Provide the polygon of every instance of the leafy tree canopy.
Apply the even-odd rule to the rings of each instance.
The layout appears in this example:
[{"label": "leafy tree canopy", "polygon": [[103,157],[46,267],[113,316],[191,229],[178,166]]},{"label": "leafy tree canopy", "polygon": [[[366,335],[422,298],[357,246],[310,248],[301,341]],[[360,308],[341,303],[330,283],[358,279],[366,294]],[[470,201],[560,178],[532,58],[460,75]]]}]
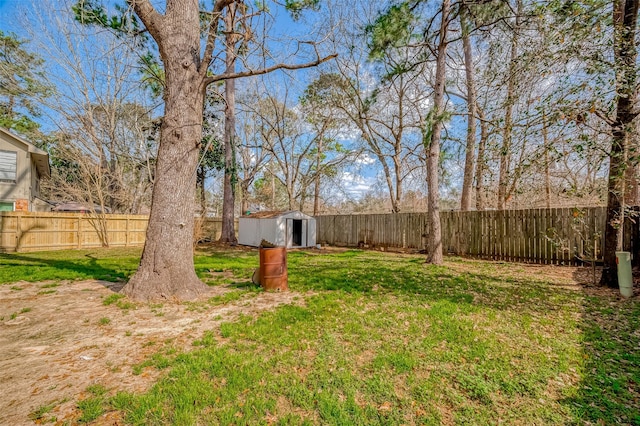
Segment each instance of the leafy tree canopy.
[{"label": "leafy tree canopy", "polygon": [[19,133],[29,136],[37,132],[39,125],[34,119],[40,115],[38,100],[51,94],[51,87],[45,83],[46,81],[42,68],[43,60],[36,55],[29,52],[24,48],[26,41],[11,33],[6,34],[0,29],[0,126],[17,131]]}]

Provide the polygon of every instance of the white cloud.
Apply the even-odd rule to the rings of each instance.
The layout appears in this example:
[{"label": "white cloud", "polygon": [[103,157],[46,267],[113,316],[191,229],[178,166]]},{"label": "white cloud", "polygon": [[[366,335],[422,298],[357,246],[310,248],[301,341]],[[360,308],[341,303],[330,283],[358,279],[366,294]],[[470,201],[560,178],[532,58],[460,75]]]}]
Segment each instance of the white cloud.
[{"label": "white cloud", "polygon": [[376,182],[375,177],[367,177],[349,172],[343,172],[341,178],[346,193],[353,197],[358,198],[362,196],[372,188]]},{"label": "white cloud", "polygon": [[336,139],[343,141],[356,141],[360,138],[361,132],[356,128],[352,126],[345,126],[339,130],[336,135]]},{"label": "white cloud", "polygon": [[376,163],[376,158],[366,153],[363,153],[357,157],[354,162],[357,165],[367,166],[372,165]]}]

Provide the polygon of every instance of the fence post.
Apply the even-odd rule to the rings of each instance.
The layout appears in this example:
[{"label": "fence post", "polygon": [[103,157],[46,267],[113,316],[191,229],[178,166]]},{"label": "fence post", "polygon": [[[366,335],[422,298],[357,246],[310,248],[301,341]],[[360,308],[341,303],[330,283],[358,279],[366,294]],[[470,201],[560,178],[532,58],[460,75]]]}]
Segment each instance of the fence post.
[{"label": "fence post", "polygon": [[129,247],[129,241],[130,237],[129,235],[130,225],[130,221],[128,215],[126,219],[125,243],[125,247]]},{"label": "fence post", "polygon": [[22,222],[21,217],[22,219],[22,213],[21,213],[17,215],[16,232],[15,251],[18,252],[19,250],[20,243],[22,236]]},{"label": "fence post", "polygon": [[78,215],[77,218],[77,248],[80,249],[82,248],[82,243],[81,241],[82,237],[82,233],[81,229],[82,225],[82,220],[80,215]]}]

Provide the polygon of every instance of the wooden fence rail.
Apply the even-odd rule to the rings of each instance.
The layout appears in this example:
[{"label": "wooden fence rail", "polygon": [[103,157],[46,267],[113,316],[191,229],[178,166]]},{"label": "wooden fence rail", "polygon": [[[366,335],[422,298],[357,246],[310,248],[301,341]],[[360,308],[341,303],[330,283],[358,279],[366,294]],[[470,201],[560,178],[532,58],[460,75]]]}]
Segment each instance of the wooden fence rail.
[{"label": "wooden fence rail", "polygon": [[[488,259],[549,264],[579,264],[601,258],[606,217],[604,207],[560,208],[498,211],[441,212],[443,249],[445,253],[464,255]],[[317,241],[324,244],[345,246],[394,247],[412,249],[425,249],[428,216],[424,213],[400,213],[396,214],[347,215],[317,216]],[[625,249],[629,250],[637,236],[637,224],[628,220],[625,224]]]},{"label": "wooden fence rail", "polygon": [[[112,247],[127,247],[142,246],[145,240],[148,216],[144,215],[121,215],[111,214],[100,217],[91,214],[53,213],[1,212],[0,217],[0,252],[57,250],[62,249],[76,249],[102,247],[105,243]],[[197,225],[196,235],[198,239],[205,237],[212,239],[219,239],[221,228],[221,219],[215,218],[206,218],[202,223]]]}]

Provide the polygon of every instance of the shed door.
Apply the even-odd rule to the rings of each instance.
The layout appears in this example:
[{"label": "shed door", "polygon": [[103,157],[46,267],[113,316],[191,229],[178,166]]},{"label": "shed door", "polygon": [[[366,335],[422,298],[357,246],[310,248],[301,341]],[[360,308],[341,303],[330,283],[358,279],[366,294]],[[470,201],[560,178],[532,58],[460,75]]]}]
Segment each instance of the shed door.
[{"label": "shed door", "polygon": [[307,224],[308,220],[296,219],[287,219],[287,247],[297,247],[306,246]]}]

